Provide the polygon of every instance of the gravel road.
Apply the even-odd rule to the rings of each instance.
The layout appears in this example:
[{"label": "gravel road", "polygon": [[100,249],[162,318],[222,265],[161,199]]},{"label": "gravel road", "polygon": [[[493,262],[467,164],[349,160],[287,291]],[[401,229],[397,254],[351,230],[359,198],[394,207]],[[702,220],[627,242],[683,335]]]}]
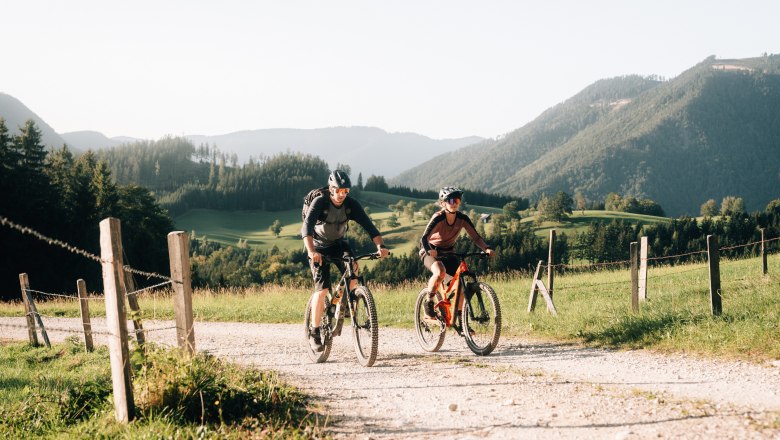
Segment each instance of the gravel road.
[{"label": "gravel road", "polygon": [[[316,411],[327,419],[328,432],[337,438],[379,439],[402,438],[446,439],[499,438],[596,438],[619,439],[650,438],[780,438],[780,361],[761,366],[749,363],[704,360],[682,355],[664,356],[642,351],[617,351],[502,337],[496,351],[488,357],[475,357],[456,333],[449,333],[440,352],[433,354],[422,352],[412,330],[380,328],[379,358],[373,368],[358,366],[348,329],[335,340],[330,359],[324,364],[311,364],[303,351],[302,325],[197,322],[195,329],[197,349],[241,363],[279,371],[285,379],[313,396]],[[0,318],[2,338],[27,339],[22,318]],[[174,329],[149,332],[147,339],[171,345],[175,340]],[[76,319],[48,318],[47,327],[80,329]],[[147,321],[144,325],[147,329],[169,327],[173,323]],[[63,340],[71,334],[53,330],[49,337],[54,341]],[[105,327],[101,320],[94,319],[93,328]],[[96,343],[106,343],[99,334]]]}]

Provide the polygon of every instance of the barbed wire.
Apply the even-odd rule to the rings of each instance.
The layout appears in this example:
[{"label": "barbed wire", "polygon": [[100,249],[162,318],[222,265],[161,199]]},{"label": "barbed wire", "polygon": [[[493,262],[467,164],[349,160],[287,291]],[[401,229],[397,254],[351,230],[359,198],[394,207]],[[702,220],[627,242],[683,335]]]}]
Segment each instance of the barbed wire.
[{"label": "barbed wire", "polygon": [[760,241],[758,242],[749,243],[745,244],[737,245],[726,247],[721,247],[720,246],[719,251],[725,251],[732,250],[740,248],[752,246],[758,244],[762,243]]},{"label": "barbed wire", "polygon": [[630,264],[630,260],[620,260],[622,261],[605,262],[601,263],[579,264],[564,264],[564,263],[549,265],[543,265],[543,267],[548,268],[553,268],[560,267],[564,268],[581,269],[593,267],[600,267],[614,265]]},{"label": "barbed wire", "polygon": [[168,276],[153,272],[149,272],[140,270],[139,269],[135,269],[129,266],[123,266],[124,271],[139,275],[144,276],[148,279],[155,278],[167,280],[166,282],[176,282],[181,284],[181,281],[175,280]]},{"label": "barbed wire", "polygon": [[57,239],[54,239],[44,235],[28,227],[20,225],[10,220],[3,216],[0,216],[0,225],[7,226],[23,234],[31,235],[40,240],[46,242],[50,245],[58,246],[71,252],[80,255],[97,262],[102,263],[101,258],[87,251],[83,250]]},{"label": "barbed wire", "polygon": [[28,292],[35,293],[46,296],[57,297],[61,297],[71,299],[81,299],[77,296],[60,294],[49,293],[31,289],[24,289],[24,291]]},{"label": "barbed wire", "polygon": [[655,275],[648,275],[646,279],[648,280],[662,278],[679,274],[689,272],[700,270],[704,270],[708,269],[708,266],[703,266],[701,267],[689,268],[684,270],[680,270],[675,272],[663,274]]},{"label": "barbed wire", "polygon": [[148,328],[131,330],[130,332],[136,334],[148,332],[162,331],[164,330],[177,329],[177,326],[173,325],[175,326],[166,327],[154,328]]},{"label": "barbed wire", "polygon": [[630,280],[618,280],[620,281],[615,281],[599,283],[587,284],[581,284],[571,287],[565,286],[567,287],[557,287],[553,290],[574,290],[582,288],[591,287],[595,287],[607,285],[621,284],[625,284],[630,282]]},{"label": "barbed wire", "polygon": [[60,297],[77,300],[85,299],[88,300],[105,300],[105,297],[95,296],[86,296],[82,298],[78,296],[61,294],[57,294],[45,292],[40,291],[31,289],[25,289],[23,290],[46,296]]},{"label": "barbed wire", "polygon": [[701,251],[694,251],[686,253],[668,256],[653,257],[649,257],[641,259],[641,260],[648,261],[653,261],[665,259],[669,259],[676,258],[693,255],[701,254],[705,254],[707,253],[706,249]]},{"label": "barbed wire", "polygon": [[[55,245],[75,254],[83,256],[99,263],[112,263],[109,261],[105,260],[94,254],[67,243],[60,240],[49,237],[29,227],[18,224],[3,216],[0,216],[0,225],[7,226],[23,234],[30,235],[51,245]],[[148,278],[156,278],[168,280],[172,282],[177,282],[168,276],[153,272],[144,271],[127,266],[123,266],[124,270],[131,273],[144,276]]]},{"label": "barbed wire", "polygon": [[171,284],[172,284],[173,280],[169,280],[158,284],[150,286],[130,292],[129,291],[126,295],[138,294],[139,293],[147,290],[151,290],[164,285]]},{"label": "barbed wire", "polygon": [[[67,328],[45,326],[43,329],[48,332],[51,331],[57,331],[76,334],[84,334],[83,330]],[[14,324],[10,323],[0,322],[0,327],[25,329],[29,329],[27,325],[19,324]],[[90,330],[90,333],[100,335],[113,336],[113,333],[107,330],[106,331],[100,330]],[[40,327],[36,324],[35,328],[36,330]]]}]

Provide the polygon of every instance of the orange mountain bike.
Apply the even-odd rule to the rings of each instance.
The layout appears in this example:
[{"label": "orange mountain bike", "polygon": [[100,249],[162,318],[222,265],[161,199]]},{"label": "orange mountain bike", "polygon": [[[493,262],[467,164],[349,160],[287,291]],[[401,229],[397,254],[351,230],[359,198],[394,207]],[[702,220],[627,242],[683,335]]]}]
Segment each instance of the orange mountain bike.
[{"label": "orange mountain bike", "polygon": [[[430,296],[427,287],[419,293],[415,307],[415,324],[418,341],[423,349],[430,352],[438,351],[443,343],[447,328],[452,327],[464,338],[471,351],[478,355],[488,355],[496,348],[499,339],[501,328],[501,310],[497,295],[487,283],[478,281],[476,275],[469,271],[465,261],[467,257],[478,256],[484,258],[488,255],[482,251],[475,253],[456,253],[443,255],[436,259],[456,258],[460,260],[455,274],[448,283],[442,283],[434,296],[435,319],[426,318],[424,310],[424,303]],[[460,299],[464,297],[462,309],[458,309]]]}]

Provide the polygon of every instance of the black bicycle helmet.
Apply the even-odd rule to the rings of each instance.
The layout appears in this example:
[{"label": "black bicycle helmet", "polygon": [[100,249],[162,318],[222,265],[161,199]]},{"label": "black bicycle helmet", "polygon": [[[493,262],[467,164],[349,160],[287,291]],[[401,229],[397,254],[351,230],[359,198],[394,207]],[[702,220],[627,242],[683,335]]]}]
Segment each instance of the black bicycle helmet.
[{"label": "black bicycle helmet", "polygon": [[328,184],[330,187],[341,188],[351,188],[351,182],[349,176],[344,171],[338,170],[334,170],[329,176],[328,180]]},{"label": "black bicycle helmet", "polygon": [[464,192],[456,187],[447,186],[440,189],[439,195],[439,201],[445,201],[451,198],[462,198]]}]

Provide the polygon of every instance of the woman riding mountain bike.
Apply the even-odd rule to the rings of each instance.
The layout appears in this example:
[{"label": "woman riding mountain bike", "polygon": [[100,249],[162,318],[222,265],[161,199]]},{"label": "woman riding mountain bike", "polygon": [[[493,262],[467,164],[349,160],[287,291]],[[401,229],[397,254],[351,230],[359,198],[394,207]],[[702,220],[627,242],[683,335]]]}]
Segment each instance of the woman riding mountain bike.
[{"label": "woman riding mountain bike", "polygon": [[[439,193],[439,203],[442,209],[434,214],[428,224],[421,238],[419,255],[426,268],[432,272],[427,288],[429,296],[423,305],[426,317],[435,319],[435,314],[433,298],[446,275],[454,275],[461,261],[454,254],[454,246],[460,234],[464,229],[477,246],[483,250],[490,258],[495,253],[476,230],[469,217],[462,213],[459,209],[464,192],[456,187],[442,187]],[[463,297],[461,297],[458,309],[462,308]]]}]

